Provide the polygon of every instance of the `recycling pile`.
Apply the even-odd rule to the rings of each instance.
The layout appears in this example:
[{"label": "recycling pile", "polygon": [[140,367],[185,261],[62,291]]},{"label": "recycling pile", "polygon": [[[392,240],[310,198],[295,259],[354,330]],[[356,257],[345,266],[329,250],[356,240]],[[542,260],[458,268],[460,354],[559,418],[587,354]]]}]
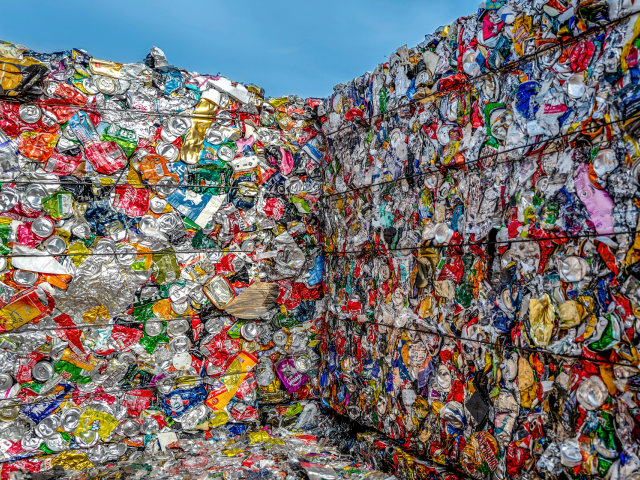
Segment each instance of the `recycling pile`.
[{"label": "recycling pile", "polygon": [[[179,441],[168,437],[166,432],[158,434],[161,444],[174,440],[161,450],[137,450],[125,444],[102,444],[88,450],[67,450],[47,460],[47,470],[36,477],[42,480],[65,478],[82,480],[90,478],[220,478],[236,480],[303,479],[350,479],[391,480],[395,478],[352,460],[343,441],[345,437],[345,423],[330,415],[319,413],[314,403],[307,403],[304,408],[284,407],[279,415],[269,409],[265,421],[267,426],[241,433],[237,427],[227,425],[209,430],[206,437],[192,433],[182,432]],[[8,464],[3,470],[3,478],[23,479],[31,478],[29,473],[42,470],[41,460],[29,458]],[[303,434],[292,431],[301,428],[307,429]],[[97,455],[105,459],[96,462]]]},{"label": "recycling pile", "polygon": [[190,442],[191,435],[224,426],[233,430],[232,438],[260,425],[258,403],[296,405],[319,396],[317,369],[320,360],[316,301],[322,297],[323,243],[316,207],[322,188],[320,166],[323,150],[317,111],[319,101],[288,97],[267,100],[260,88],[170,67],[162,51],[154,47],[143,63],[123,64],[95,59],[81,49],[42,55],[15,44],[0,44],[0,262],[0,446],[3,474],[18,467],[35,473],[60,465],[66,469],[98,467],[133,455],[151,456],[173,445],[204,452],[210,449]]},{"label": "recycling pile", "polygon": [[[406,478],[453,480],[466,477],[526,478],[591,477],[618,479],[640,476],[640,350],[640,224],[640,65],[639,0],[485,0],[476,13],[437,30],[414,48],[401,47],[371,73],[336,87],[329,99],[270,98],[258,87],[175,68],[155,46],[143,63],[123,64],[95,59],[82,49],[43,55],[11,43],[0,44],[0,423],[1,480],[45,472],[56,477],[91,478],[97,475],[213,478],[386,478],[378,469]],[[355,433],[325,406],[374,431]]]},{"label": "recycling pile", "polygon": [[[477,478],[494,474],[498,478],[548,478],[567,477],[634,478],[639,474],[640,409],[638,405],[640,323],[640,241],[638,224],[640,165],[640,71],[638,60],[640,1],[596,0],[485,1],[476,13],[437,30],[414,48],[401,47],[373,71],[337,87],[320,108],[327,145],[322,221],[325,237],[326,328],[321,384],[324,398],[335,410],[402,443],[408,450]],[[362,444],[363,456],[376,457],[375,439]]]}]

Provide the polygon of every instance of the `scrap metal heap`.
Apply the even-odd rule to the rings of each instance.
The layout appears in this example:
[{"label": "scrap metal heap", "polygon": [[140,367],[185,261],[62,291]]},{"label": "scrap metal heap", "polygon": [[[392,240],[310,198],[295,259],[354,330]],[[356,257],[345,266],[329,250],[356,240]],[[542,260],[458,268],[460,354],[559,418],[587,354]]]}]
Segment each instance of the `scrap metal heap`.
[{"label": "scrap metal heap", "polygon": [[0,366],[0,479],[49,478],[337,479],[341,478],[458,480],[464,478],[597,478],[616,480],[640,477],[640,351],[640,189],[640,25],[638,0],[485,0],[476,12],[434,32],[414,48],[401,47],[373,71],[339,86],[328,99],[268,98],[261,88],[173,67],[157,47],[141,63],[123,64],[95,59],[82,49],[43,55],[9,42],[0,45]]}]

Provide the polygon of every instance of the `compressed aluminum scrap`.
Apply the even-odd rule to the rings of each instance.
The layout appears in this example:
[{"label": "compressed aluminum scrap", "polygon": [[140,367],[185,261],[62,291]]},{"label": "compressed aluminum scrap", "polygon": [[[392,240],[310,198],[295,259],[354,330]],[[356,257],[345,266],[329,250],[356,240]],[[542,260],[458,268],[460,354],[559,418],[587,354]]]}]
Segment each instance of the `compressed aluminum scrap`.
[{"label": "compressed aluminum scrap", "polygon": [[78,480],[120,478],[178,478],[204,480],[213,478],[263,480],[287,479],[334,480],[343,479],[396,480],[395,476],[371,469],[365,464],[353,461],[351,456],[344,454],[345,448],[338,444],[347,439],[344,423],[329,415],[318,413],[316,403],[307,403],[302,411],[294,405],[271,407],[282,411],[279,427],[270,419],[266,427],[239,434],[228,426],[211,429],[206,436],[197,434],[185,435],[178,439],[176,433],[159,433],[160,448],[145,452],[122,448],[115,443],[101,445],[97,448],[107,460],[98,465],[92,463],[94,454],[81,450],[67,450],[49,460],[49,470],[43,473],[29,474],[39,468],[38,460],[34,458],[18,461],[3,471],[3,477],[15,480],[37,479],[44,480],[59,478]]},{"label": "compressed aluminum scrap", "polygon": [[263,89],[170,66],[161,50],[154,47],[143,63],[124,64],[96,59],[81,49],[42,55],[7,41],[0,45],[0,446],[3,475],[17,468],[35,473],[55,467],[92,468],[133,455],[152,455],[170,443],[187,441],[192,434],[226,425],[237,435],[259,425],[258,401],[264,404],[294,403],[319,396],[317,371],[320,358],[315,324],[317,300],[322,297],[323,245],[316,204],[322,188],[319,164],[324,150],[317,108],[320,101],[295,97],[265,98]]},{"label": "compressed aluminum scrap", "polygon": [[640,70],[638,59],[640,2],[587,0],[485,1],[476,13],[437,30],[414,48],[401,47],[373,71],[337,88],[320,108],[327,118],[323,125],[328,147],[324,175],[326,208],[321,209],[327,254],[325,280],[328,290],[321,385],[324,399],[336,410],[403,443],[408,449],[473,477],[518,478],[594,477],[615,479],[640,477],[640,411],[637,394],[640,384],[640,242],[638,221],[640,169]]}]

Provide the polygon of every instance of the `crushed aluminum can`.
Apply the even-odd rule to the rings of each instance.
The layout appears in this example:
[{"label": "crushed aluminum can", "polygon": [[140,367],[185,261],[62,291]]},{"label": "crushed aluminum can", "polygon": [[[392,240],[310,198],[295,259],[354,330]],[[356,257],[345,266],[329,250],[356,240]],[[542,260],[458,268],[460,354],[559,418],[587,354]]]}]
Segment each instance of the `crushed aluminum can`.
[{"label": "crushed aluminum can", "polygon": [[19,110],[19,116],[25,123],[30,124],[36,124],[41,119],[42,115],[42,111],[38,105],[34,104],[21,104]]},{"label": "crushed aluminum can", "polygon": [[258,330],[257,326],[255,322],[248,322],[241,326],[241,334],[244,340],[250,342],[256,339],[258,334]]},{"label": "crushed aluminum can", "polygon": [[280,329],[273,334],[272,340],[275,345],[279,347],[284,347],[289,339],[289,337],[287,334],[284,330]]},{"label": "crushed aluminum can", "polygon": [[35,380],[39,382],[44,383],[49,380],[53,376],[54,372],[54,367],[50,361],[43,360],[39,362],[34,365],[32,371],[32,375]]}]

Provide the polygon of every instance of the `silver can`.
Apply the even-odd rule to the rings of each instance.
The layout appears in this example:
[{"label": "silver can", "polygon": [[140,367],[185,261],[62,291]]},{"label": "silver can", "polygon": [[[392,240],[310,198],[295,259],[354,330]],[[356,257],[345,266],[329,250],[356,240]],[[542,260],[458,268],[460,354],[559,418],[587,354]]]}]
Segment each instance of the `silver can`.
[{"label": "silver can", "polygon": [[138,435],[140,432],[140,428],[141,426],[139,422],[133,419],[127,419],[120,424],[121,429],[122,433],[128,437],[132,437]]},{"label": "silver can", "polygon": [[[70,126],[66,125],[62,130],[62,136],[68,140],[77,141],[77,137]],[[76,145],[76,143],[73,144]]]},{"label": "silver can", "polygon": [[589,266],[587,262],[584,258],[576,256],[569,256],[559,261],[559,272],[562,279],[568,282],[579,282],[585,277],[589,269]]},{"label": "silver can", "polygon": [[32,103],[20,105],[19,110],[19,115],[22,121],[28,124],[34,124],[38,122],[42,116],[42,111],[38,105]]},{"label": "silver can", "polygon": [[176,141],[178,137],[171,132],[169,128],[165,126],[165,127],[162,128],[161,133],[161,138],[163,142],[170,143],[170,144]]},{"label": "silver can", "polygon": [[189,307],[189,303],[187,299],[183,302],[179,303],[172,303],[171,305],[172,311],[178,315],[184,315],[187,311]]},{"label": "silver can", "polygon": [[241,334],[244,339],[249,342],[253,341],[257,338],[258,332],[258,325],[254,322],[248,322],[241,326]]},{"label": "silver can", "polygon": [[174,162],[177,161],[180,153],[179,149],[173,144],[160,141],[156,146],[156,150],[157,154],[162,156],[170,162]]},{"label": "silver can", "polygon": [[169,345],[171,352],[175,354],[180,353],[184,353],[188,352],[191,347],[191,343],[189,339],[184,335],[180,335],[182,336],[177,336],[170,341]]},{"label": "silver can", "polygon": [[56,432],[51,435],[45,439],[45,444],[51,451],[56,452],[61,452],[67,448],[68,444],[59,432]]},{"label": "silver can", "polygon": [[72,228],[72,233],[79,238],[85,238],[83,239],[89,238],[92,232],[90,226],[86,223],[81,223],[74,225]]},{"label": "silver can", "polygon": [[232,148],[227,145],[222,145],[218,150],[217,154],[219,159],[226,162],[229,162],[233,160],[235,156],[235,153]]},{"label": "silver can", "polygon": [[104,369],[96,367],[88,373],[93,383],[98,384],[102,384],[109,376],[109,374]]},{"label": "silver can", "polygon": [[13,208],[17,205],[19,201],[19,197],[15,190],[11,188],[4,188],[4,186],[0,192],[0,212],[4,212],[9,210]]},{"label": "silver can", "polygon": [[165,198],[175,191],[178,186],[178,183],[174,177],[167,175],[165,175],[156,183],[155,188],[156,193],[161,197]]},{"label": "silver can", "polygon": [[294,365],[297,370],[302,373],[304,373],[308,371],[311,367],[311,359],[306,355],[301,355],[297,357],[296,357],[294,361]]},{"label": "silver can", "polygon": [[276,346],[281,347],[285,346],[289,338],[289,337],[286,332],[282,329],[281,329],[273,333],[273,335],[272,340]]},{"label": "silver can", "polygon": [[150,337],[154,337],[160,335],[160,333],[162,333],[163,328],[162,321],[148,320],[145,325],[145,333]]},{"label": "silver can", "polygon": [[216,119],[216,123],[221,125],[224,126],[231,126],[233,123],[233,118],[232,114],[228,111],[224,110],[217,112]]},{"label": "silver can", "polygon": [[89,93],[93,95],[100,93],[100,91],[96,86],[95,81],[95,77],[89,77],[84,79],[83,78],[82,84],[83,88]]},{"label": "silver can", "polygon": [[108,459],[112,460],[116,460],[123,456],[127,451],[127,446],[122,443],[112,443],[107,446],[107,455]]},{"label": "silver can", "polygon": [[43,439],[36,435],[35,432],[29,432],[26,436],[21,439],[21,445],[24,450],[30,451],[34,451],[38,449],[43,443]]},{"label": "silver can", "polygon": [[97,254],[102,257],[102,261],[110,260],[111,255],[116,252],[116,245],[114,241],[108,238],[101,238],[94,247],[93,252],[94,255]]},{"label": "silver can", "polygon": [[220,130],[216,129],[212,126],[207,132],[205,139],[207,143],[214,145],[219,145],[223,143],[225,139],[224,134]]},{"label": "silver can", "polygon": [[586,410],[593,411],[598,410],[605,402],[609,394],[609,392],[606,386],[599,376],[592,376],[582,382],[579,386],[576,392],[576,396],[579,404]]},{"label": "silver can", "polygon": [[168,213],[160,216],[157,220],[158,229],[163,233],[168,233],[181,226],[182,226],[182,221],[179,216],[174,213]]},{"label": "silver can", "polygon": [[149,151],[143,148],[139,148],[131,157],[130,162],[131,167],[137,172],[140,173],[140,165],[141,161],[149,155]]},{"label": "silver can", "polygon": [[207,409],[205,405],[201,404],[188,412],[182,416],[181,421],[181,425],[183,430],[194,430],[199,424],[203,422],[206,417],[207,413]]},{"label": "silver can", "polygon": [[166,207],[168,202],[164,199],[158,196],[155,196],[150,199],[149,203],[149,207],[152,212],[158,214],[162,214],[164,211]]},{"label": "silver can", "polygon": [[99,76],[95,81],[95,85],[99,91],[106,95],[111,95],[115,94],[118,89],[118,84],[116,79],[109,77],[103,76]]},{"label": "silver can", "polygon": [[258,385],[264,387],[270,385],[273,381],[275,377],[273,363],[270,358],[266,357],[260,357],[259,361],[255,368],[256,377],[256,381]]},{"label": "silver can", "polygon": [[18,417],[22,405],[16,403],[11,400],[3,400],[0,404],[0,421],[6,422],[10,422],[14,420]]},{"label": "silver can", "polygon": [[80,383],[77,384],[77,387],[78,391],[85,393],[94,393],[96,392],[98,388],[98,384],[94,381],[92,381],[92,382],[84,384]]},{"label": "silver can", "polygon": [[49,380],[53,376],[54,372],[54,367],[50,361],[42,360],[34,365],[32,372],[32,377],[37,381],[43,383]]},{"label": "silver can", "polygon": [[173,136],[180,137],[186,134],[192,126],[192,122],[190,118],[186,116],[178,116],[168,119],[167,127]]},{"label": "silver can", "polygon": [[31,227],[32,232],[36,235],[41,238],[47,238],[51,236],[55,228],[53,223],[51,219],[44,217],[40,217],[32,222]]},{"label": "silver can", "polygon": [[170,337],[176,337],[185,334],[189,329],[189,324],[188,320],[184,319],[174,319],[167,322],[167,332]]},{"label": "silver can", "polygon": [[163,378],[156,381],[156,387],[159,392],[163,394],[166,394],[174,390],[174,382],[172,378],[168,377]]},{"label": "silver can", "polygon": [[60,422],[60,427],[64,430],[69,433],[73,433],[76,429],[79,423],[82,412],[80,408],[75,407],[71,407],[63,410],[61,415]]},{"label": "silver can", "polygon": [[39,211],[43,209],[42,204],[42,199],[46,197],[47,193],[45,189],[40,185],[35,185],[33,184],[28,186],[22,196],[22,202],[32,209]]},{"label": "silver can", "polygon": [[94,430],[86,430],[74,436],[75,438],[81,448],[83,447],[85,448],[90,447],[96,444],[100,438],[98,432]]},{"label": "silver can", "polygon": [[224,327],[224,322],[223,317],[216,317],[210,319],[206,321],[204,325],[207,332],[213,335],[216,335],[220,333]]},{"label": "silver can", "polygon": [[116,249],[116,261],[121,265],[125,266],[129,266],[133,264],[136,259],[138,254],[136,249],[133,245],[127,244],[119,244]]},{"label": "silver can", "polygon": [[54,434],[57,430],[60,425],[60,418],[58,414],[53,414],[43,419],[36,427],[35,430],[36,435],[42,438],[46,438]]},{"label": "silver can", "polygon": [[129,364],[129,365],[137,362],[137,360],[136,355],[132,352],[123,352],[118,355],[117,359],[120,364]]},{"label": "silver can", "polygon": [[43,82],[43,90],[45,94],[49,97],[54,97],[54,96],[59,84],[59,82],[51,81],[52,80],[47,80]]},{"label": "silver can", "polygon": [[157,421],[154,417],[150,416],[144,419],[141,427],[141,433],[147,435],[151,435],[156,433],[159,429],[159,425]]},{"label": "silver can", "polygon": [[29,287],[33,286],[38,279],[38,274],[34,272],[30,271],[22,270],[15,270],[14,272],[13,279],[16,283],[22,286]]},{"label": "silver can", "polygon": [[138,224],[138,228],[143,234],[153,236],[153,234],[157,232],[158,228],[157,227],[157,221],[153,216],[149,215],[145,215],[140,218]]},{"label": "silver can", "polygon": [[96,445],[87,452],[87,457],[92,463],[97,464],[104,463],[107,459],[107,448],[102,444]]},{"label": "silver can", "polygon": [[48,238],[42,243],[47,252],[52,255],[58,255],[63,254],[67,247],[66,241],[60,236],[55,235]]},{"label": "silver can", "polygon": [[187,286],[183,287],[177,284],[175,284],[170,287],[169,292],[169,297],[171,301],[175,303],[180,303],[184,302],[188,299],[189,295],[189,289]]}]

